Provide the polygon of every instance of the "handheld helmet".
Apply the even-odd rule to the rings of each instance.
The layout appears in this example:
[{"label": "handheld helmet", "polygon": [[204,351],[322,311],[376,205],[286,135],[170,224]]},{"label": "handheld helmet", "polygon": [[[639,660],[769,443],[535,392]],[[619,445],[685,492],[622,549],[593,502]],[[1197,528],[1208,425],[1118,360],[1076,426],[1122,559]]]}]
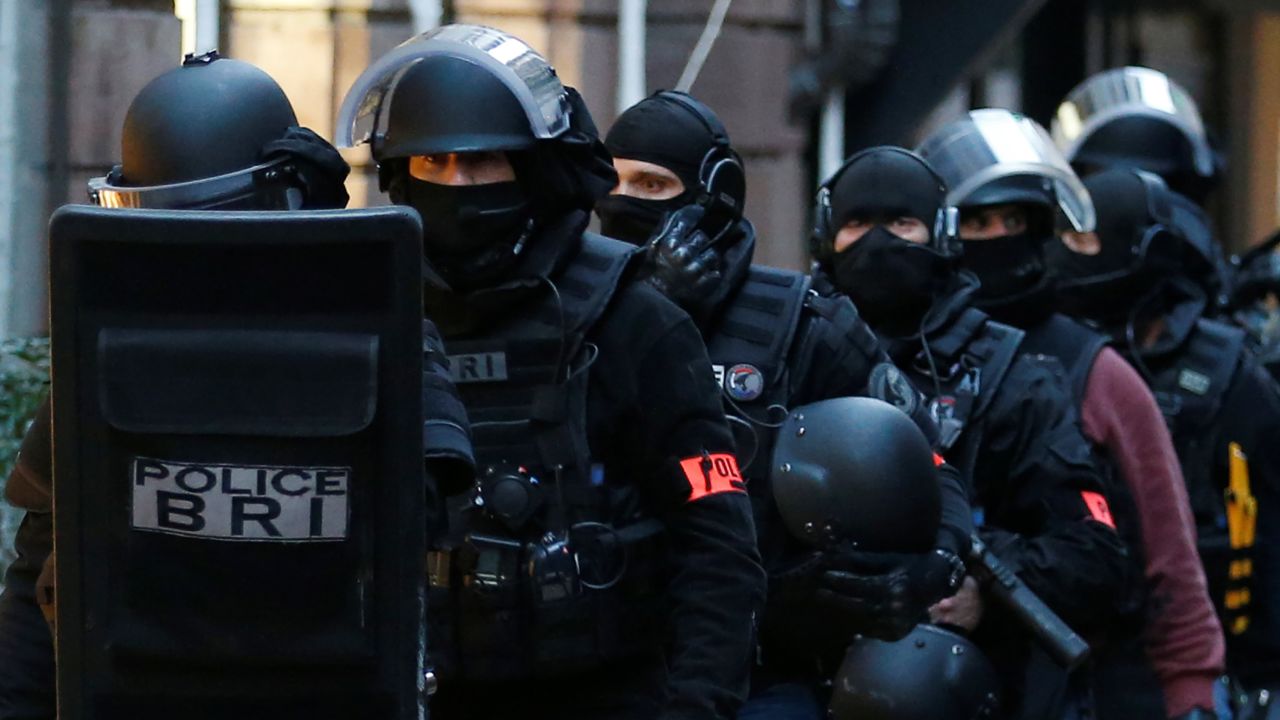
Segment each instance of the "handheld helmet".
[{"label": "handheld helmet", "polygon": [[922,431],[901,410],[883,401],[862,397],[844,397],[817,402],[794,409],[779,428],[771,469],[771,486],[783,523],[794,537],[816,546],[847,544],[872,552],[928,552],[934,545],[941,518],[941,497],[933,452]]},{"label": "handheld helmet", "polygon": [[937,626],[921,624],[901,640],[890,642],[861,637],[852,643],[835,678],[828,714],[832,720],[995,720],[1000,717],[1000,684],[995,669],[977,646],[962,636]]}]

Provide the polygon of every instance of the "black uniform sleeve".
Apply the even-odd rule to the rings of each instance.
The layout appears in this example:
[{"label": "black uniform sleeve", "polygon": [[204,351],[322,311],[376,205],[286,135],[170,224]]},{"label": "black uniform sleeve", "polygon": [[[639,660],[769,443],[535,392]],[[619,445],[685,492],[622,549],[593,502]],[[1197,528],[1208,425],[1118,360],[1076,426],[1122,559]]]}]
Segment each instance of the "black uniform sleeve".
[{"label": "black uniform sleeve", "polygon": [[52,517],[50,513],[28,511],[15,538],[16,560],[9,566],[4,579],[4,589],[0,596],[0,718],[53,718],[55,714],[55,675],[53,637],[37,600],[39,576],[52,549]]},{"label": "black uniform sleeve", "polygon": [[1078,629],[1092,627],[1114,615],[1128,576],[1127,554],[1112,521],[1102,479],[1087,441],[1082,435],[1060,376],[1035,359],[1022,355],[1011,368],[983,422],[982,445],[975,477],[978,503],[986,518],[980,533],[991,549],[1025,581],[1047,604]]},{"label": "black uniform sleeve", "polygon": [[49,401],[46,397],[24,439],[19,454],[6,484],[6,497],[13,506],[28,509],[14,539],[16,558],[5,574],[3,592],[0,596],[0,717],[55,717],[55,676],[53,639],[40,602],[42,591],[48,603],[51,578],[45,569],[52,552],[53,530],[51,507],[51,454]]},{"label": "black uniform sleeve", "polygon": [[945,550],[963,558],[968,555],[974,530],[972,511],[968,498],[968,493],[960,473],[954,466],[943,464],[938,467],[938,474],[941,493],[941,518],[936,547]]},{"label": "black uniform sleeve", "polygon": [[[745,699],[754,646],[756,617],[764,602],[765,576],[757,550],[750,502],[733,457],[733,440],[724,417],[719,392],[701,336],[690,319],[651,289],[634,285],[609,323],[618,334],[601,338],[600,359],[621,354],[628,359],[625,366],[611,364],[607,372],[611,380],[593,388],[594,402],[620,402],[629,405],[612,437],[648,504],[666,525],[668,554],[665,612],[670,630],[667,664],[667,702],[662,719],[732,719]],[[606,392],[617,400],[600,397]]]},{"label": "black uniform sleeve", "polygon": [[51,398],[46,395],[23,438],[16,461],[5,486],[5,498],[12,506],[39,512],[52,512],[52,450],[51,427]]}]

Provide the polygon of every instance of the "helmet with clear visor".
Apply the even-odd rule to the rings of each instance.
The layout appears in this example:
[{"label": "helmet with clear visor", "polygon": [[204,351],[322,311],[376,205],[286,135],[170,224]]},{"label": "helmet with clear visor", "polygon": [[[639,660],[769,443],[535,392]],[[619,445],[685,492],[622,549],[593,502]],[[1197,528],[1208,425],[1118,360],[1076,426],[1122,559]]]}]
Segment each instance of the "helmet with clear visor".
[{"label": "helmet with clear visor", "polygon": [[477,25],[455,24],[433,29],[408,40],[374,62],[357,79],[342,102],[336,125],[336,145],[346,148],[369,142],[376,160],[438,153],[518,150],[532,147],[537,141],[557,138],[570,129],[570,107],[565,89],[546,59],[519,39],[496,29]]},{"label": "helmet with clear visor", "polygon": [[1072,90],[1058,108],[1051,126],[1054,141],[1072,163],[1101,167],[1128,165],[1166,176],[1183,171],[1183,167],[1202,178],[1212,178],[1217,172],[1215,156],[1197,107],[1188,92],[1160,71],[1142,67],[1124,67],[1104,71],[1089,78]]},{"label": "helmet with clear visor", "polygon": [[945,180],[949,189],[947,203],[962,208],[1011,203],[1045,204],[1056,208],[1056,225],[1060,230],[1093,231],[1096,218],[1092,200],[1080,180],[1042,127],[1026,116],[1003,109],[973,110],[964,118],[944,126],[924,141],[917,150]]},{"label": "helmet with clear visor", "polygon": [[249,63],[220,57],[215,51],[199,56],[189,56],[181,66],[162,74],[145,86],[130,104],[122,130],[122,163],[105,176],[89,180],[89,200],[104,207],[178,209],[295,209],[303,203],[302,185],[291,162],[285,158],[262,160],[263,148],[298,124],[292,106],[280,87],[269,75]]}]

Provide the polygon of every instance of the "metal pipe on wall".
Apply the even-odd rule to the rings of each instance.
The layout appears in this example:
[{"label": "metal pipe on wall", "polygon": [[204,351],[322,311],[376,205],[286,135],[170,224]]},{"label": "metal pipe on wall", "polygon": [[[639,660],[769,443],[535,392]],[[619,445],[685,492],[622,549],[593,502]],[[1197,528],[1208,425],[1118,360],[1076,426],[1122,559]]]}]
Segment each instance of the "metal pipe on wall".
[{"label": "metal pipe on wall", "polygon": [[845,90],[841,85],[829,90],[823,109],[820,124],[817,164],[818,174],[817,182],[820,184],[835,173],[843,163],[845,156]]},{"label": "metal pipe on wall", "polygon": [[220,47],[221,41],[221,0],[196,0],[195,25],[195,53],[203,53]]},{"label": "metal pipe on wall", "polygon": [[618,39],[618,79],[616,109],[619,114],[646,96],[646,22],[647,0],[620,0],[617,25]]},{"label": "metal pipe on wall", "polygon": [[409,5],[415,35],[442,25],[444,13],[443,0],[410,0]]}]

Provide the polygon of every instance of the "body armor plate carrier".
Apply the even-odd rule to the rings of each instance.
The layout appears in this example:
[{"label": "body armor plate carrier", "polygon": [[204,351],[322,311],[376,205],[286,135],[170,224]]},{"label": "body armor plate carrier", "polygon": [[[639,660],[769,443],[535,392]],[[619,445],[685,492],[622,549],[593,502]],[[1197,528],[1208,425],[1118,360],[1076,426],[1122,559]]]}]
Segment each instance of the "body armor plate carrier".
[{"label": "body armor plate carrier", "polygon": [[[1215,321],[1200,320],[1181,350],[1164,363],[1147,361],[1152,391],[1164,415],[1180,460],[1197,526],[1198,546],[1212,597],[1228,634],[1240,634],[1247,630],[1252,580],[1252,536],[1249,543],[1232,543],[1228,503],[1232,471],[1231,451],[1221,451],[1217,429],[1226,396],[1238,371],[1245,348],[1245,335],[1242,330]],[[1244,481],[1247,494],[1247,473]]]},{"label": "body armor plate carrier", "polygon": [[[1025,334],[1022,330],[993,321],[981,311],[971,308],[964,311],[943,336],[929,341],[929,347],[937,374],[937,378],[931,378],[933,372],[923,351],[913,360],[911,370],[918,378],[920,390],[931,395],[935,392],[934,379],[942,389],[942,396],[930,398],[941,435],[936,449],[956,465],[964,477],[973,477],[973,463],[978,451],[973,441],[962,447],[956,447],[965,430],[980,420],[989,406],[1002,381],[1019,354]],[[971,433],[974,441],[981,438]],[[955,455],[946,452],[955,449]]]},{"label": "body armor plate carrier", "polygon": [[639,516],[634,491],[607,485],[601,466],[592,464],[588,444],[586,406],[588,375],[598,349],[586,339],[623,281],[637,248],[588,233],[578,254],[539,297],[482,338],[448,340],[451,371],[470,416],[479,478],[468,492],[449,498],[449,533],[429,556],[431,655],[441,678],[486,681],[572,673],[635,654],[653,646],[651,620],[656,614],[659,521]]},{"label": "body armor plate carrier", "polygon": [[744,476],[753,480],[766,475],[772,452],[774,425],[784,419],[792,391],[788,360],[809,292],[810,278],[797,272],[752,265],[745,281],[707,337],[708,354],[719,382],[727,416],[731,419],[743,465]]}]

